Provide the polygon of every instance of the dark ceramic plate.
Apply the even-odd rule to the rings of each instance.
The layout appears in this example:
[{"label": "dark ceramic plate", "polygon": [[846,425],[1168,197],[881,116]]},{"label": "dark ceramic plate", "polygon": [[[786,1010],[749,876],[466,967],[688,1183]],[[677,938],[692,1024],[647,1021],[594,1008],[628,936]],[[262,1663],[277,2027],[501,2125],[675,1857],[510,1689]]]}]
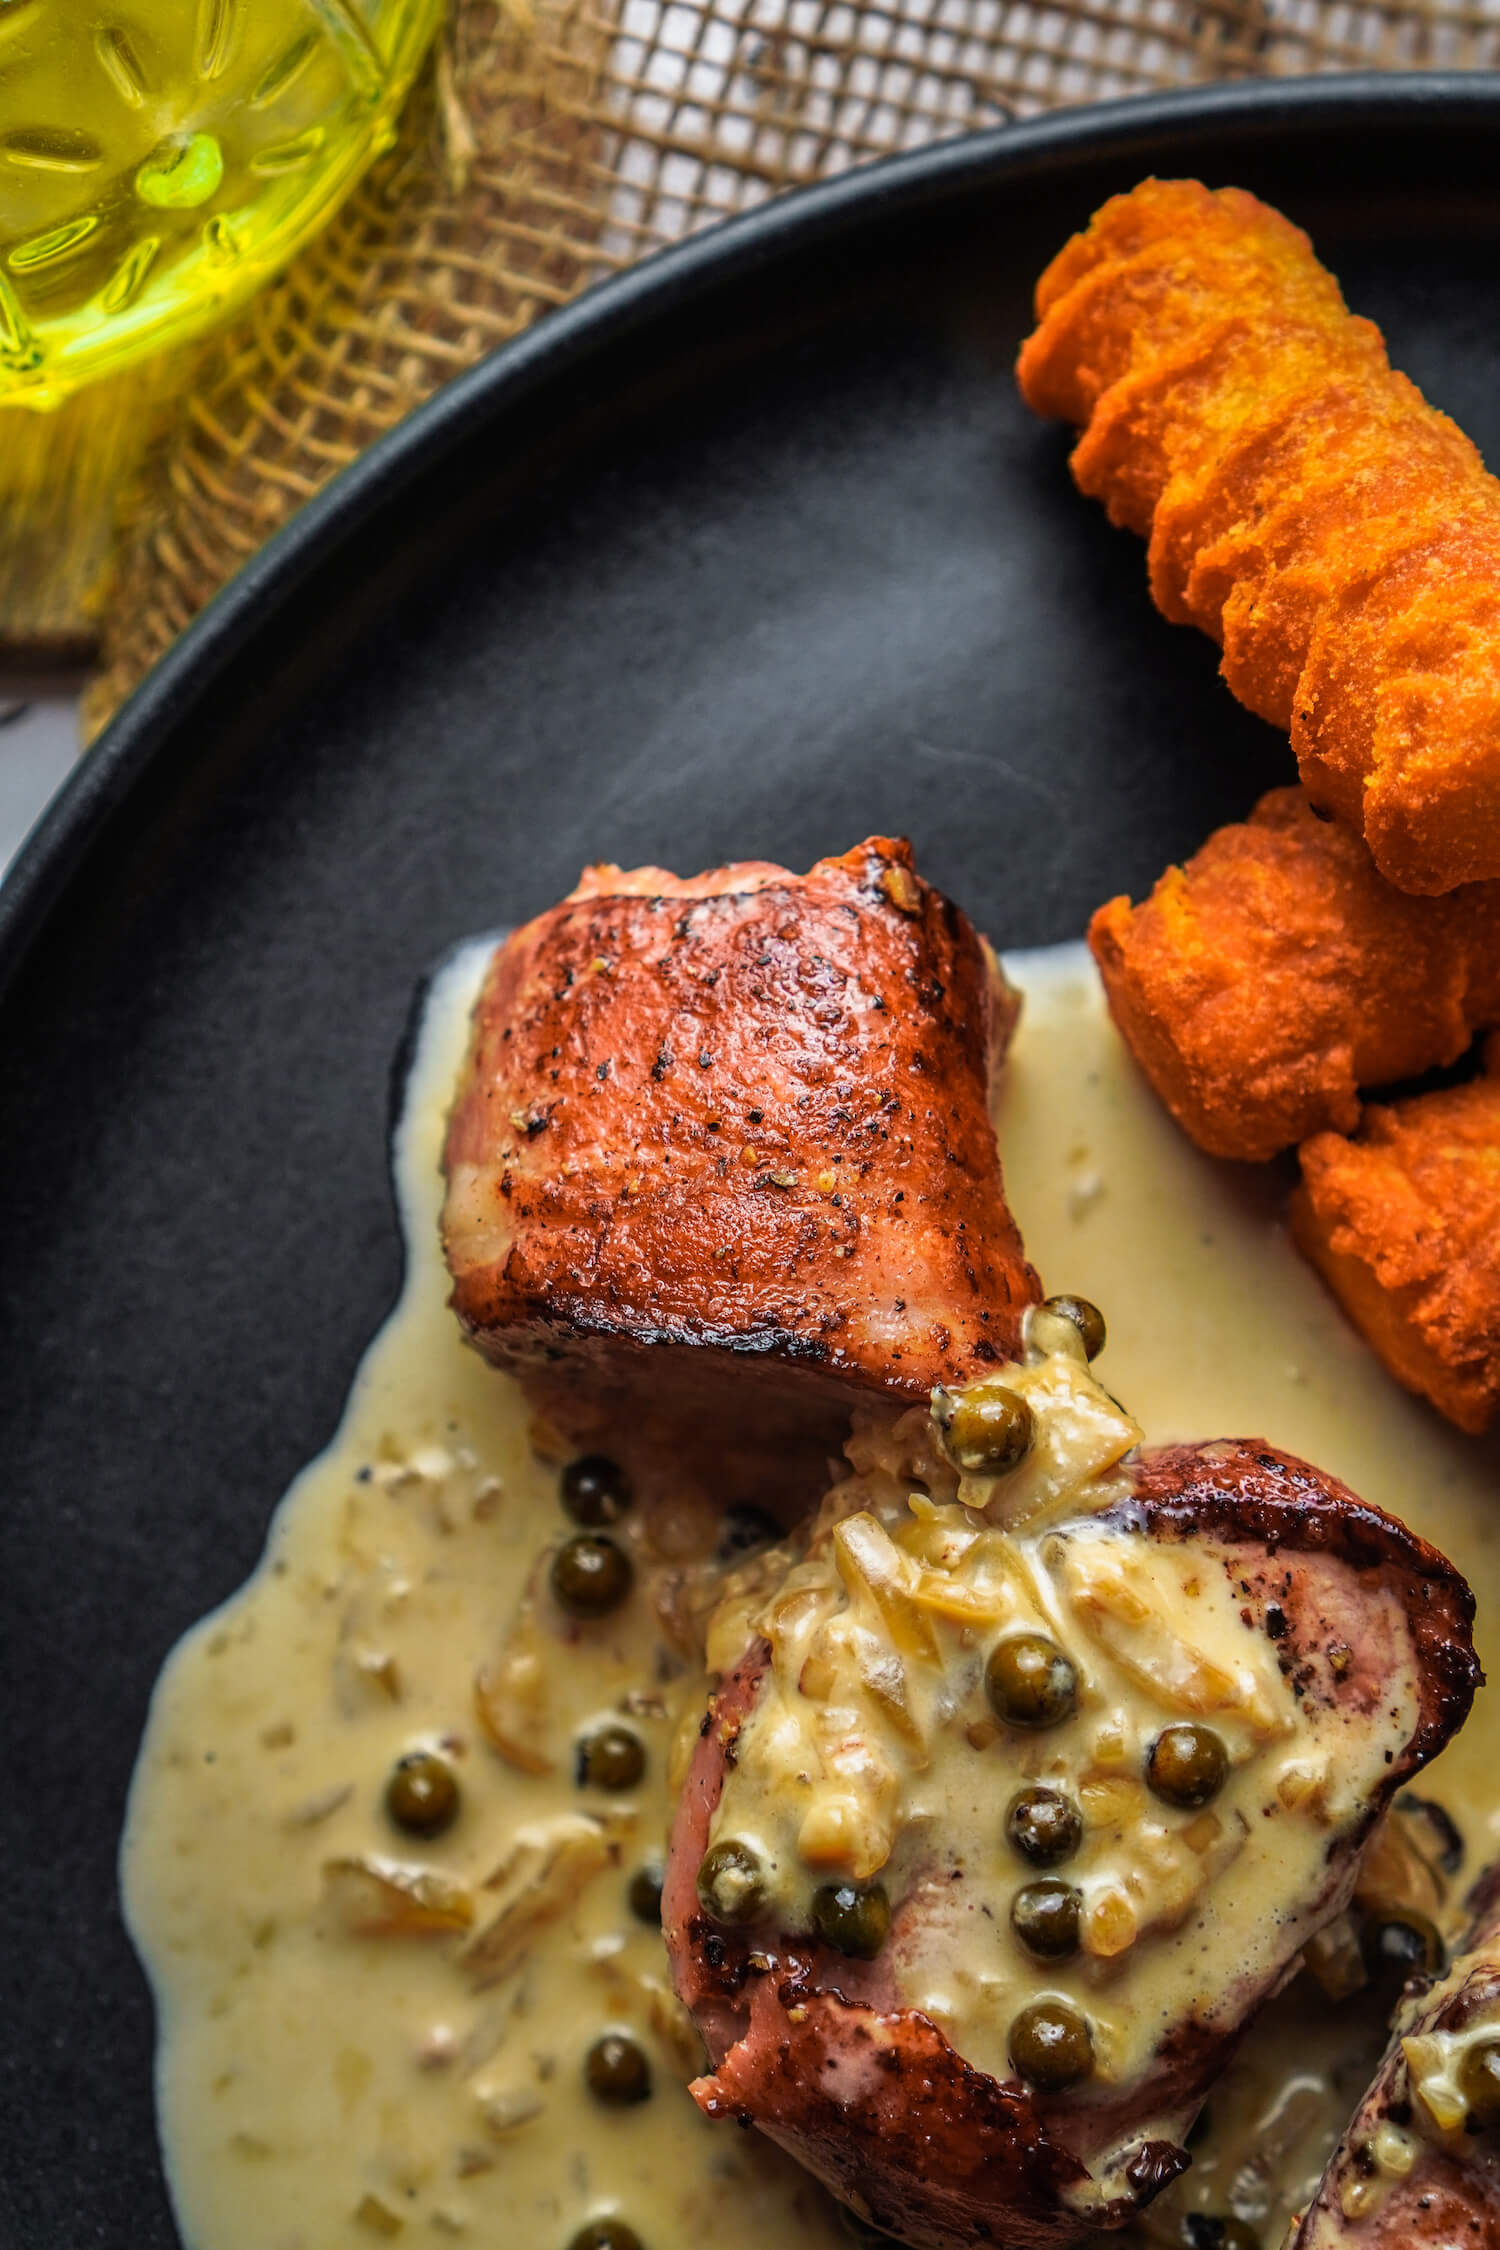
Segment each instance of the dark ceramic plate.
[{"label": "dark ceramic plate", "polygon": [[1100,200],[1150,171],[1245,183],[1308,225],[1357,307],[1385,325],[1395,360],[1500,460],[1500,81],[1430,77],[1224,88],[1031,123],[901,160],[757,213],[596,292],[454,385],[339,481],[222,595],[96,748],[0,892],[0,1397],[4,1450],[3,2070],[0,2241],[9,2250],[158,2250],[174,2240],[153,2138],[150,2001],[117,1917],[114,1858],[124,1794],[153,1679],[177,1634],[246,1575],[282,1487],[334,1428],[357,1357],[395,1295],[401,1256],[385,1162],[388,1083],[416,983],[456,935],[541,909],[594,857],[697,867],[762,854],[802,865],[875,829],[910,832],[926,869],[1007,946],[1076,936],[1096,901],[1151,878],[1291,768],[1285,745],[1229,699],[1206,641],[1166,626],[1148,603],[1142,548],[1070,488],[1064,435],[1027,418],[1009,377],[1039,267]]}]

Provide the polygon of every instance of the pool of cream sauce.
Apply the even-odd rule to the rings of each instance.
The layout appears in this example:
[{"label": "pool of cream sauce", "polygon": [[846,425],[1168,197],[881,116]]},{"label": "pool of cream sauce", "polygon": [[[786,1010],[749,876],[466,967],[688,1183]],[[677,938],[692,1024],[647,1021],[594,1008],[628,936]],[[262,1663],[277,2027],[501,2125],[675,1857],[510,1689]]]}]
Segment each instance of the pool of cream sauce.
[{"label": "pool of cream sauce", "polygon": [[[381,2240],[565,2247],[585,2220],[617,2212],[651,2250],[761,2250],[768,2240],[819,2250],[847,2240],[824,2193],[760,2137],[703,2121],[684,2089],[695,2061],[671,2006],[660,1936],[628,1911],[628,1876],[660,1850],[668,1821],[668,1742],[702,1682],[666,1663],[645,1603],[588,1632],[553,1688],[558,1741],[623,1711],[647,1745],[645,1782],[620,1798],[579,1791],[566,1754],[544,1775],[521,1774],[494,1755],[474,1721],[473,1674],[500,1643],[538,1551],[565,1534],[555,1469],[533,1453],[520,1395],[462,1345],[449,1313],[437,1233],[442,1125],[487,948],[455,955],[430,997],[393,1155],[408,1252],[402,1298],[364,1357],[338,1435],[282,1500],[256,1576],[179,1644],[161,1673],[132,1788],[121,1860],[125,1912],[157,1997],[157,2116],[178,2223],[190,2250],[364,2250]],[[1113,1033],[1086,950],[1070,945],[1006,961],[1026,1000],[996,1119],[1012,1206],[1046,1284],[1099,1302],[1110,1324],[1102,1376],[1155,1440],[1260,1435],[1317,1462],[1442,1546],[1476,1588],[1482,1658],[1500,1615],[1500,1450],[1459,1436],[1385,1377],[1285,1237],[1279,1176],[1201,1157],[1166,1118]],[[1358,2093],[1382,2028],[1358,2002],[1337,2011],[1296,1984],[1266,2014],[1215,2097],[1193,2171],[1151,2215],[1152,2237],[1180,2240],[1178,2210],[1235,2211],[1273,2248]],[[453,1939],[346,1935],[323,1899],[326,1862],[364,1854],[443,1875],[466,1891],[479,1921],[518,1835],[583,1809],[607,1824],[610,1862],[536,1934],[520,1967],[477,1989]],[[1426,1781],[1464,1831],[1469,1875],[1500,1847],[1500,1748],[1491,1690]],[[391,1763],[414,1745],[442,1745],[460,1775],[464,1810],[448,1835],[425,1845],[393,1832],[381,1804]],[[583,2056],[606,2027],[629,2031],[652,2061],[653,2097],[629,2109],[605,2109],[584,2090]]]}]

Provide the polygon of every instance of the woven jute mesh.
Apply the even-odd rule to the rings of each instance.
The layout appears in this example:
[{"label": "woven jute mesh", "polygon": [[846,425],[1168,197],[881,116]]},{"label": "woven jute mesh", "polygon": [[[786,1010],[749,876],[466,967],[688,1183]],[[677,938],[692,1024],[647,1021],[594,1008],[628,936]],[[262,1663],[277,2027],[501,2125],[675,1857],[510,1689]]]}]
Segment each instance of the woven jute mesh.
[{"label": "woven jute mesh", "polygon": [[442,381],[599,277],[717,219],[858,163],[987,124],[1071,104],[1197,82],[1350,68],[1500,67],[1499,0],[916,0],[459,0],[399,140],[324,236],[216,347],[168,418],[126,509],[101,666],[88,696],[87,723],[97,727],[216,589],[299,504]]}]

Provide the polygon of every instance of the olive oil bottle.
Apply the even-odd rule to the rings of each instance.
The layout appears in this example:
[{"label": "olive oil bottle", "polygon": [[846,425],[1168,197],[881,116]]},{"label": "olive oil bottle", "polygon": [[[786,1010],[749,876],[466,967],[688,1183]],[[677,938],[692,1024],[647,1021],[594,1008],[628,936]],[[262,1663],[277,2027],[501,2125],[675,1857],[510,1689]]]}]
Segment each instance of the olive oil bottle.
[{"label": "olive oil bottle", "polygon": [[399,106],[442,12],[442,0],[0,0],[0,402],[52,406],[73,389],[166,342],[180,340],[242,303],[328,217],[371,158],[391,142]]}]

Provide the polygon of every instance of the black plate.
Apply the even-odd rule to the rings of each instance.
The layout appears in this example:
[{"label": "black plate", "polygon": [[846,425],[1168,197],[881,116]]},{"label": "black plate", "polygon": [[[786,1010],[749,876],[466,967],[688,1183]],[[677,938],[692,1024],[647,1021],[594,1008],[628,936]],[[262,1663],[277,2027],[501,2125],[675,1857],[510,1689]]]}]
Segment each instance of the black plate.
[{"label": "black plate", "polygon": [[416,980],[457,934],[540,909],[594,856],[695,868],[745,854],[805,863],[876,828],[912,833],[924,865],[1007,946],[1069,937],[1114,889],[1137,888],[1291,768],[1284,744],[1228,698],[1207,642],[1163,624],[1147,600],[1142,549],[1070,489],[1064,436],[1026,417],[1008,374],[1041,264],[1102,198],[1152,170],[1243,182],[1308,224],[1355,305],[1385,324],[1394,356],[1500,460],[1498,81],[1433,77],[1223,88],[1038,121],[900,160],[752,215],[603,288],[451,387],[309,507],[188,634],[85,764],[0,892],[0,1157],[6,1740],[0,1871],[5,1973],[0,2243],[155,2250],[174,2241],[154,2147],[149,2000],[118,1921],[113,1860],[126,1784],[156,1670],[177,1634],[253,1566],[276,1497],[334,1428],[356,1359],[396,1292],[400,1254],[384,1160],[388,1077]]}]

